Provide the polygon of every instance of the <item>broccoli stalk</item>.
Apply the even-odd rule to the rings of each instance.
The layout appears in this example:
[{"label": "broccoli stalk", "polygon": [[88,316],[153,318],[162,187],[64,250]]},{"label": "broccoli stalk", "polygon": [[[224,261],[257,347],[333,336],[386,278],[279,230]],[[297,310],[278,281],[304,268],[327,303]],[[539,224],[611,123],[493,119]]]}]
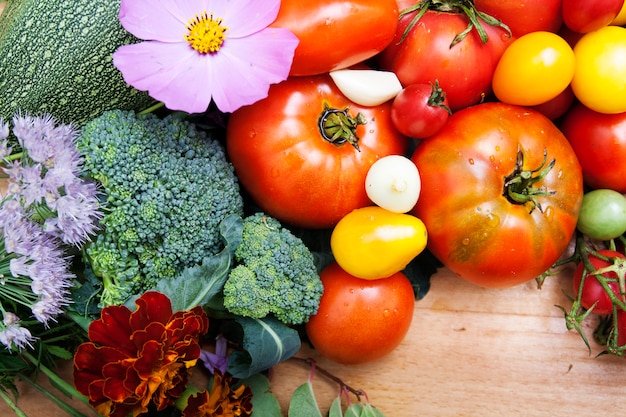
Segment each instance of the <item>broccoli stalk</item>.
[{"label": "broccoli stalk", "polygon": [[194,124],[171,115],[161,119],[154,115],[137,115],[132,112],[115,110],[106,112],[84,126],[77,141],[78,148],[84,158],[85,175],[99,181],[103,194],[102,234],[84,247],[84,258],[95,274],[103,280],[102,305],[122,304],[129,298],[153,287],[159,279],[177,276],[184,268],[200,264],[205,257],[217,254],[223,247],[219,226],[223,219],[232,214],[243,215],[243,202],[233,167],[227,160],[222,144],[196,128]]},{"label": "broccoli stalk", "polygon": [[317,312],[319,302],[323,292],[323,286],[317,271],[312,253],[303,242],[277,220],[263,213],[257,213],[244,218],[243,223],[242,240],[234,254],[236,265],[230,272],[224,286],[224,305],[230,313],[253,318],[261,318],[270,314],[287,324],[300,324],[308,321],[309,317]]}]

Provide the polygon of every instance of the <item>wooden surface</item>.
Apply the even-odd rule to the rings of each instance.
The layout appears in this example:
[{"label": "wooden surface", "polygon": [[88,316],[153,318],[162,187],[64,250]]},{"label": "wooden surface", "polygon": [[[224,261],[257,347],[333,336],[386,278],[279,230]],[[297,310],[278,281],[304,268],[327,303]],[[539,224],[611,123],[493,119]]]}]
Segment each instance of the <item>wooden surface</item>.
[{"label": "wooden surface", "polygon": [[[483,289],[456,279],[447,269],[442,269],[432,279],[432,286],[426,297],[417,303],[410,332],[399,348],[386,358],[371,364],[358,366],[341,366],[321,358],[305,346],[297,356],[315,358],[320,366],[332,372],[353,386],[365,390],[374,404],[389,417],[514,416],[534,417],[591,416],[604,409],[603,417],[624,415],[614,407],[625,404],[626,374],[626,360],[610,356],[594,357],[602,349],[595,344],[591,356],[577,334],[566,330],[561,311],[553,305],[570,306],[561,290],[571,291],[567,272],[548,279],[540,291],[533,282],[506,290]],[[289,361],[276,367],[272,375],[272,388],[286,412],[288,401],[294,389],[309,378],[309,367],[298,362]],[[55,417],[65,415],[30,389],[24,389],[19,403],[30,417]],[[337,394],[336,386],[319,374],[314,378],[314,389],[319,403],[326,409]],[[13,415],[1,403],[0,416]],[[586,328],[591,333],[595,324],[592,320]]]},{"label": "wooden surface", "polygon": [[[483,289],[461,281],[444,268],[433,277],[431,290],[416,306],[411,330],[402,345],[389,356],[378,362],[359,367],[341,367],[317,357],[312,351],[304,348],[300,355],[315,357],[321,366],[342,377],[347,383],[365,390],[374,404],[389,417],[427,416],[432,417],[465,416],[483,417],[498,416],[592,416],[603,410],[603,416],[622,416],[626,384],[626,359],[607,356],[595,357],[602,349],[594,344],[591,357],[577,333],[567,331],[562,312],[553,305],[570,306],[561,289],[570,292],[570,280],[566,272],[550,278],[539,291],[534,282],[507,290]],[[297,381],[304,382],[309,370],[301,365],[288,362],[278,367],[273,375],[273,389],[282,403],[286,403]],[[316,376],[315,388],[319,402],[329,404],[336,394],[334,386]],[[595,324],[590,321],[587,330],[591,332]],[[618,412],[614,405],[622,405],[622,411]]]}]

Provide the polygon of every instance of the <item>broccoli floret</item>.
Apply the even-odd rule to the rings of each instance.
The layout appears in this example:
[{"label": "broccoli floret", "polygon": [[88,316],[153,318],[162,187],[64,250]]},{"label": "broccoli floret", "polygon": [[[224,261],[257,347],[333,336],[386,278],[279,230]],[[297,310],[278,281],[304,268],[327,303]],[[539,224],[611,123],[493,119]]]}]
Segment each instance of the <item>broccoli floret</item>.
[{"label": "broccoli floret", "polygon": [[138,115],[131,111],[112,110],[105,113],[84,125],[77,141],[78,148],[84,158],[85,175],[99,181],[103,192],[103,207],[102,234],[87,245],[84,250],[85,258],[97,275],[103,280],[104,286],[101,303],[107,305],[123,303],[128,297],[152,288],[159,279],[176,276],[186,267],[200,264],[205,257],[217,254],[224,247],[218,227],[223,219],[232,214],[243,215],[243,201],[233,167],[227,160],[222,144],[197,128],[194,124],[171,115],[162,119],[152,114]]},{"label": "broccoli floret", "polygon": [[278,319],[287,324],[300,324],[308,321],[309,317],[317,312],[323,290],[323,286],[317,271],[312,254],[304,242],[283,226],[278,220],[263,213],[256,213],[243,219],[242,240],[234,255],[236,265],[230,272],[224,286],[224,305],[230,313],[253,318],[262,318],[271,313]]}]

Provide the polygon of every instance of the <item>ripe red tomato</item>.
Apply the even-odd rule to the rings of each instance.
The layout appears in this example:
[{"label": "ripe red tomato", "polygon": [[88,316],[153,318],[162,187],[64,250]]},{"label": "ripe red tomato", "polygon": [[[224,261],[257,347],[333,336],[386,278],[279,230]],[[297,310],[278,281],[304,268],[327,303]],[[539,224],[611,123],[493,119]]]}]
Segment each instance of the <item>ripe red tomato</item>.
[{"label": "ripe red tomato", "polygon": [[401,271],[387,278],[375,280],[366,280],[354,277],[343,270],[335,263],[331,263],[320,274],[324,290],[317,313],[311,317],[305,326],[308,338],[315,348],[324,356],[336,362],[344,364],[361,364],[374,361],[390,353],[402,342],[410,327],[414,312],[415,296],[409,279]]},{"label": "ripe red tomato", "polygon": [[570,86],[569,86],[558,95],[552,99],[538,105],[532,106],[530,107],[540,112],[553,121],[563,116],[574,103],[574,94]]},{"label": "ripe red tomato", "polygon": [[610,24],[616,18],[624,3],[624,0],[562,0],[562,15],[564,23],[567,27],[576,32],[585,33],[597,30]]},{"label": "ripe red tomato", "polygon": [[[409,141],[393,127],[390,116],[391,101],[372,107],[359,106],[347,99],[338,89],[328,74],[313,76],[291,77],[283,82],[271,86],[267,98],[239,109],[231,114],[227,131],[227,152],[242,186],[266,213],[293,225],[309,228],[329,228],[354,209],[371,205],[365,189],[365,180],[368,170],[376,160],[388,155],[406,155]],[[331,142],[327,139],[350,123],[354,123],[358,149],[349,143]],[[356,117],[360,113],[365,124],[356,124]],[[329,124],[325,130],[319,127],[325,123]],[[347,113],[353,120],[345,119]]]},{"label": "ripe red tomato", "polygon": [[296,49],[290,75],[310,75],[326,73],[330,71],[349,67],[372,57],[386,47],[392,41],[398,22],[398,9],[395,0],[379,0],[375,1],[361,0],[318,0],[314,1],[282,0],[277,18],[271,26],[288,28],[299,38],[300,42]]},{"label": "ripe red tomato", "polygon": [[540,31],[557,32],[562,25],[561,6],[561,0],[475,0],[474,3],[477,9],[503,21],[512,31],[513,36],[518,37],[528,33]]},{"label": "ripe red tomato", "polygon": [[[599,314],[609,314],[613,312],[613,304],[607,293],[595,276],[591,275],[587,272],[582,288],[581,301],[581,306],[588,310],[595,303],[597,303],[593,309],[593,312]],[[575,292],[575,296],[578,297],[582,277],[585,270],[584,265],[581,261],[577,266],[574,272],[573,287]],[[620,293],[618,280],[618,275],[614,272],[606,272],[601,275],[614,281],[607,282],[609,287],[618,298]],[[596,270],[612,265],[612,262],[604,260],[590,254],[589,260]],[[614,257],[626,259],[626,255],[619,252],[605,249],[598,251],[599,254],[609,258]]]},{"label": "ripe red tomato", "polygon": [[[463,39],[451,47],[452,43],[456,36],[466,30],[468,23],[467,17],[463,14],[427,10],[402,41],[403,34],[418,11],[407,14],[400,19],[394,40],[376,57],[381,68],[395,73],[403,86],[412,84],[431,83],[438,79],[441,88],[446,92],[451,110],[455,111],[481,101],[491,93],[491,82],[496,65],[511,39],[503,28],[482,24],[488,37],[488,41],[483,43],[476,29],[472,29]],[[411,5],[412,1],[398,0],[400,12]]]},{"label": "ripe red tomato", "polygon": [[580,166],[567,140],[555,125],[539,112],[527,108],[494,102],[476,105],[453,114],[443,128],[435,135],[419,143],[411,158],[419,169],[422,181],[422,191],[413,213],[424,222],[429,234],[428,248],[445,265],[462,278],[485,287],[509,287],[532,280],[548,269],[566,249],[574,233],[583,195],[583,186]]},{"label": "ripe red tomato", "polygon": [[451,112],[449,108],[445,92],[441,89],[437,81],[432,84],[412,84],[405,87],[394,99],[392,103],[391,114],[391,118],[394,125],[401,133],[409,137],[422,139],[431,136],[441,129],[446,122]]},{"label": "ripe red tomato", "polygon": [[623,169],[626,165],[626,113],[611,114],[599,113],[592,110],[579,103],[575,105],[566,113],[560,126],[562,131],[568,139],[581,164],[585,183],[592,188],[607,188],[626,194],[626,176]]}]

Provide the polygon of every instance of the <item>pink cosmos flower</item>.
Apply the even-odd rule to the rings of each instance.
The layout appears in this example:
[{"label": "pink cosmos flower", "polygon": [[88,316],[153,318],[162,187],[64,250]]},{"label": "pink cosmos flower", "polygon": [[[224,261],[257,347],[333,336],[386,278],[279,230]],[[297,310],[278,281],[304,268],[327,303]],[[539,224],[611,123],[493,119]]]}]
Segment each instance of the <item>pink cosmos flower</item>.
[{"label": "pink cosmos flower", "polygon": [[113,55],[113,63],[121,71],[125,81],[138,90],[147,91],[155,99],[163,102],[167,108],[192,113],[200,113],[206,111],[212,99],[222,112],[232,112],[241,106],[251,104],[267,96],[270,84],[282,81],[288,76],[298,38],[287,29],[267,27],[276,19],[280,5],[280,0],[121,0],[119,19],[125,29],[144,42],[121,46]]}]

